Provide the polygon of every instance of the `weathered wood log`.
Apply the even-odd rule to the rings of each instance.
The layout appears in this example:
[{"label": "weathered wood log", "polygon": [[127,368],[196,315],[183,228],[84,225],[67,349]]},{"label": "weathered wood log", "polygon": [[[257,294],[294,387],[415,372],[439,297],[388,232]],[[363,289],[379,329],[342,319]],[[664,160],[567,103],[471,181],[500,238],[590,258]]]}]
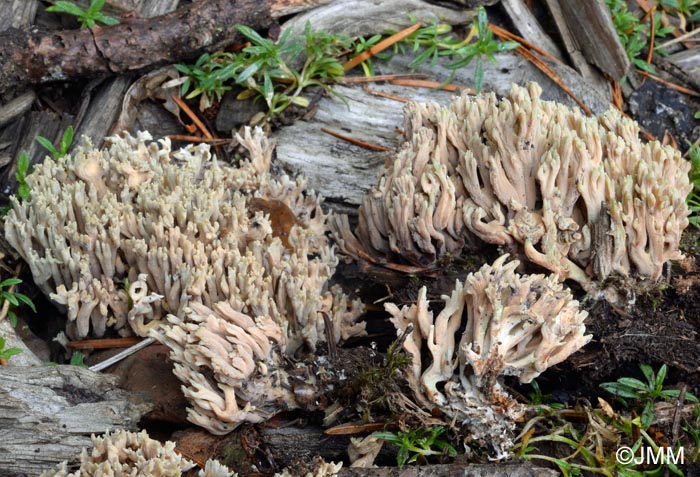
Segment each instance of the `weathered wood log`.
[{"label": "weathered wood log", "polygon": [[50,31],[10,28],[0,34],[0,93],[26,85],[100,75],[109,75],[142,70],[149,67],[191,59],[206,51],[216,51],[234,42],[239,36],[235,27],[240,24],[261,28],[269,26],[273,19],[297,8],[309,8],[327,0],[203,0],[179,9],[174,12],[149,19],[139,18],[123,18],[119,25],[76,30]]},{"label": "weathered wood log", "polygon": [[91,446],[90,433],[100,434],[108,430],[120,428],[136,430],[140,417],[151,409],[151,405],[143,396],[131,394],[117,388],[117,377],[93,372],[77,366],[48,366],[26,367],[0,366],[0,477],[18,474],[36,475],[64,460],[73,460],[79,455],[83,447]]}]

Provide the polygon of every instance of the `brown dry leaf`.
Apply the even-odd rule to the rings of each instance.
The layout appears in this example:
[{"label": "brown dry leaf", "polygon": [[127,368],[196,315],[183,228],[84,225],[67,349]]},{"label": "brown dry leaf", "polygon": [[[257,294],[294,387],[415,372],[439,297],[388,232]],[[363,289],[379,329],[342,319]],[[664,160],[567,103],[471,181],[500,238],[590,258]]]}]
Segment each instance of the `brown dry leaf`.
[{"label": "brown dry leaf", "polygon": [[257,197],[250,200],[250,206],[252,211],[260,211],[269,215],[272,229],[272,235],[279,238],[286,248],[290,250],[289,234],[294,225],[303,226],[291,209],[282,201],[275,199],[266,199]]}]

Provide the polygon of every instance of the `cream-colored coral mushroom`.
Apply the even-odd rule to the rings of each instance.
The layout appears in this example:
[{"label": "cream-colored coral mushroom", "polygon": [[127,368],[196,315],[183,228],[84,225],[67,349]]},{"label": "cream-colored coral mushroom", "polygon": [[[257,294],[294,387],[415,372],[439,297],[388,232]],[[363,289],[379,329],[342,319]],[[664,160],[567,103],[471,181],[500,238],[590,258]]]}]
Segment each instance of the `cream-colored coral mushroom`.
[{"label": "cream-colored coral mushroom", "polygon": [[599,117],[586,117],[578,110],[540,99],[541,88],[532,82],[526,89],[515,85],[507,96],[499,100],[494,94],[456,97],[449,106],[409,103],[405,112],[405,142],[393,161],[387,164],[377,186],[363,198],[357,228],[353,233],[345,216],[336,216],[330,220],[343,253],[379,263],[400,262],[433,267],[442,256],[458,253],[476,237],[484,242],[514,248],[529,260],[559,275],[560,279],[573,279],[591,291],[612,272],[659,279],[664,262],[680,258],[679,243],[682,231],[687,227],[689,211],[685,199],[692,188],[687,177],[690,166],[675,149],[655,142],[645,143],[638,138],[639,126],[614,109]]},{"label": "cream-colored coral mushroom", "polygon": [[[320,342],[329,342],[330,337],[326,333],[322,313],[330,314],[334,298],[326,299],[325,309],[318,310],[316,318],[305,313],[288,314],[284,320],[277,320],[266,313],[254,317],[235,309],[227,302],[219,302],[211,309],[202,304],[192,303],[186,308],[183,319],[168,315],[168,324],[152,331],[151,335],[171,349],[171,359],[175,364],[175,374],[183,383],[182,389],[189,401],[188,420],[216,434],[226,434],[244,422],[255,423],[262,422],[281,410],[302,409],[312,410],[317,405],[316,398],[329,390],[320,375],[321,358],[312,352]],[[333,345],[340,341],[344,331],[333,336]],[[356,302],[348,313],[358,308]]]},{"label": "cream-colored coral mushroom", "polygon": [[[336,291],[329,290],[327,283],[338,261],[325,235],[326,216],[321,209],[321,199],[305,187],[304,179],[272,175],[269,170],[273,147],[260,129],[248,129],[236,139],[249,153],[236,168],[216,161],[206,145],[190,146],[173,153],[168,139],[155,143],[147,132],[109,138],[107,147],[98,151],[88,142],[72,155],[38,164],[26,180],[32,191],[28,200],[12,199],[13,208],[5,219],[5,237],[29,265],[36,283],[54,302],[65,307],[68,317],[67,333],[72,339],[103,335],[109,327],[123,334],[147,335],[168,313],[183,318],[185,306],[201,303],[209,307],[226,301],[234,310],[254,316],[268,316],[280,325],[287,320],[295,326],[291,347],[314,343],[325,332],[320,310],[328,312],[336,335],[346,337],[363,332],[363,325],[354,322],[361,308]],[[294,216],[294,222],[281,241],[273,227],[274,218],[253,206],[255,200],[276,201]]]},{"label": "cream-colored coral mushroom", "polygon": [[[592,336],[585,334],[584,320],[588,313],[579,310],[578,303],[554,275],[520,275],[516,273],[517,260],[506,263],[507,255],[502,255],[492,266],[484,265],[479,271],[468,276],[464,285],[457,281],[451,296],[443,296],[445,307],[435,318],[428,307],[425,286],[420,291],[416,304],[400,308],[391,303],[385,305],[398,334],[403,334],[410,324],[413,328],[404,341],[403,349],[412,355],[412,365],[407,372],[407,378],[417,403],[427,410],[438,407],[449,420],[456,420],[465,425],[475,440],[492,444],[499,454],[503,455],[511,445],[509,432],[515,419],[522,415],[524,408],[506,393],[497,378],[506,375],[517,376],[521,382],[527,383],[551,366],[561,362],[588,342]],[[431,359],[426,363],[421,354],[425,346]]]},{"label": "cream-colored coral mushroom", "polygon": [[[137,433],[120,430],[99,437],[92,435],[93,446],[92,450],[83,449],[80,458],[80,468],[72,472],[68,472],[68,462],[63,462],[56,469],[43,472],[40,477],[124,477],[128,476],[149,477],[180,477],[185,472],[193,468],[195,464],[181,456],[175,449],[175,443],[170,441],[163,444],[156,440],[150,438],[145,430]],[[201,470],[197,473],[198,477],[232,477],[238,475],[215,460],[209,460]]]}]

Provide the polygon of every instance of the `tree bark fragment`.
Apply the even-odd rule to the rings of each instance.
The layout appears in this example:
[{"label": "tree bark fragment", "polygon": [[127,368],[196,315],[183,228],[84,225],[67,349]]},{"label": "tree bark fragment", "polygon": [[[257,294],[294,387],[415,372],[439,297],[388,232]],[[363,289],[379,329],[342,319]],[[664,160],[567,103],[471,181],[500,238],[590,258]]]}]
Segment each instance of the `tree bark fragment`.
[{"label": "tree bark fragment", "polygon": [[142,396],[131,394],[117,387],[117,377],[93,372],[77,366],[0,366],[0,477],[10,476],[19,474],[36,475],[62,461],[75,459],[84,447],[91,447],[90,433],[101,434],[108,430],[123,428],[136,431],[139,418],[152,407]]},{"label": "tree bark fragment", "polygon": [[266,28],[272,23],[272,19],[298,8],[309,8],[327,0],[201,0],[168,14],[148,19],[135,17],[123,18],[118,25],[76,30],[44,31],[34,28],[26,29],[10,28],[0,34],[0,94],[26,85],[102,75],[109,75],[143,70],[150,67],[192,59],[206,51],[210,52],[219,50],[234,42],[239,36],[235,27],[241,23],[254,28]]}]

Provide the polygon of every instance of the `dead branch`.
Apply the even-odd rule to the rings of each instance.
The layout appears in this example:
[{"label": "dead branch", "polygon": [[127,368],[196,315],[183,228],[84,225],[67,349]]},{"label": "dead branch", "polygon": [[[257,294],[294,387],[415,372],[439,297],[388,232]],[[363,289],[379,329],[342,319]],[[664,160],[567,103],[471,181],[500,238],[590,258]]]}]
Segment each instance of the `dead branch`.
[{"label": "dead branch", "polygon": [[325,0],[202,0],[165,15],[147,19],[132,17],[122,19],[118,25],[76,30],[46,31],[33,28],[10,28],[0,33],[0,95],[15,88],[22,89],[27,85],[95,76],[102,76],[142,70],[165,64],[191,59],[203,53],[219,50],[232,43],[239,37],[235,27],[241,23],[254,28],[266,28],[277,18],[290,12],[307,9],[326,2]]}]

